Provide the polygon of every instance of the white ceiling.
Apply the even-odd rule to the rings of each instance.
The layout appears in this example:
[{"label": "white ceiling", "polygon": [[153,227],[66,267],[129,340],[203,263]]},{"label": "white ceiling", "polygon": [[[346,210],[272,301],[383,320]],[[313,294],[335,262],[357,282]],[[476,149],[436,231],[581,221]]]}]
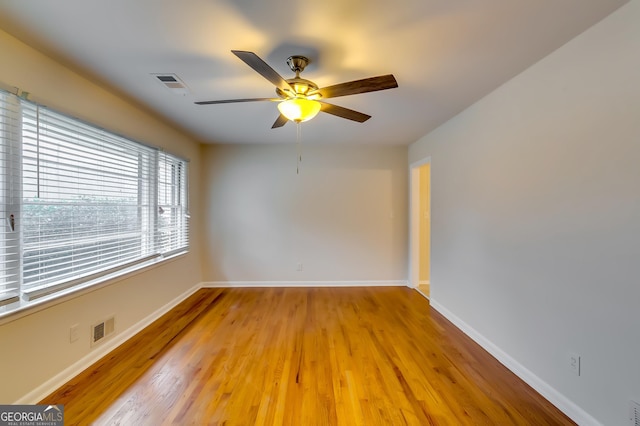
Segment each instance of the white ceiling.
[{"label": "white ceiling", "polygon": [[[408,0],[393,2],[386,0],[274,0],[270,1],[248,0],[0,0],[0,28],[29,44],[72,64],[75,68],[136,100],[206,143],[260,143],[293,142],[296,128],[290,123],[279,129],[270,129],[278,114],[275,103],[264,102],[195,106],[194,101],[275,96],[273,86],[229,51],[233,49],[253,51],[285,78],[294,77],[285,62],[289,55],[304,54],[313,61],[301,75],[322,87],[352,80],[393,73],[400,88],[331,99],[332,103],[372,115],[370,120],[362,124],[321,113],[318,117],[302,125],[304,143],[350,143],[408,145],[612,12],[629,0]],[[172,93],[150,76],[154,73],[175,73],[188,85],[190,93],[182,97]]]}]

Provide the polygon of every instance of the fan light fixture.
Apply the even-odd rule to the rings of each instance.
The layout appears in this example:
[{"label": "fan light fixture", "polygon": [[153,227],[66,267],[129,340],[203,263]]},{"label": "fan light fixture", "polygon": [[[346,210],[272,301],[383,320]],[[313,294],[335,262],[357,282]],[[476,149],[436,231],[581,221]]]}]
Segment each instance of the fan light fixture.
[{"label": "fan light fixture", "polygon": [[321,104],[317,101],[307,99],[303,97],[296,97],[280,102],[277,106],[282,115],[283,115],[288,119],[297,123],[307,121],[315,117],[319,112],[321,108]]},{"label": "fan light fixture", "polygon": [[307,57],[299,55],[290,56],[287,60],[290,69],[295,73],[295,77],[285,80],[271,67],[253,52],[246,51],[232,50],[232,53],[263,77],[274,85],[277,97],[202,101],[194,102],[199,105],[223,104],[241,102],[278,102],[279,114],[271,128],[275,129],[284,126],[289,120],[298,123],[312,119],[319,111],[356,122],[363,123],[372,117],[369,115],[327,102],[326,99],[384,90],[399,87],[395,77],[391,74],[351,81],[320,88],[313,82],[300,77],[300,74],[310,62]]}]

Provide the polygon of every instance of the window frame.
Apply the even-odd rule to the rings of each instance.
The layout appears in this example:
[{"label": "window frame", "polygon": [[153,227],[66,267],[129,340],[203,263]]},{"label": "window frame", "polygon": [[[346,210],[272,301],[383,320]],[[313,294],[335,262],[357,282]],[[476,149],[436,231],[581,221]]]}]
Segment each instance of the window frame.
[{"label": "window frame", "polygon": [[[5,201],[0,207],[0,224],[4,231],[0,231],[0,261],[2,265],[9,265],[0,272],[0,290],[0,308],[20,301],[21,269],[21,257],[17,251],[6,250],[12,244],[20,245],[20,222],[15,221],[15,217],[21,214],[20,192],[16,192],[17,188],[21,186],[21,168],[18,161],[20,149],[21,131],[21,105],[17,97],[1,90],[0,107],[2,113],[0,119],[0,140],[8,142],[0,145],[0,171],[4,171],[0,177],[0,191]],[[7,279],[12,276],[17,276],[15,284],[7,285]]]}]

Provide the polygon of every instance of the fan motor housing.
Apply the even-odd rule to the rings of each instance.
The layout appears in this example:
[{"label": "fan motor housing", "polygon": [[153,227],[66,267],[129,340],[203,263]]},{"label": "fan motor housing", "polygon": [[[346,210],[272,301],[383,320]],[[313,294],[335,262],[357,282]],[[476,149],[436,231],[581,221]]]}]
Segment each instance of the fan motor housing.
[{"label": "fan motor housing", "polygon": [[298,96],[307,96],[313,92],[318,90],[318,86],[311,81],[297,77],[295,78],[285,80],[294,89],[294,93],[288,93],[288,91],[284,91],[279,88],[276,88],[276,93],[279,97],[284,98],[288,98]]}]

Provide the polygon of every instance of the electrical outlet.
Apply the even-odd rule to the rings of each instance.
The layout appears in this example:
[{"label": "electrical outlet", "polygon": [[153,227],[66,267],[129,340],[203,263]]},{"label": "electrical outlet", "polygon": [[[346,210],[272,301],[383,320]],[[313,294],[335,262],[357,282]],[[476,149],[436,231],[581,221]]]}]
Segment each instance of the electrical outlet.
[{"label": "electrical outlet", "polygon": [[303,271],[303,265],[300,261],[297,265],[297,271]]},{"label": "electrical outlet", "polygon": [[581,370],[580,366],[581,362],[581,357],[577,354],[573,353],[569,355],[569,366],[572,372],[578,376],[582,375],[581,374]]},{"label": "electrical outlet", "polygon": [[75,324],[70,327],[70,333],[69,335],[70,343],[72,343],[78,340],[79,336],[78,335],[78,331],[79,325],[77,324]]}]

